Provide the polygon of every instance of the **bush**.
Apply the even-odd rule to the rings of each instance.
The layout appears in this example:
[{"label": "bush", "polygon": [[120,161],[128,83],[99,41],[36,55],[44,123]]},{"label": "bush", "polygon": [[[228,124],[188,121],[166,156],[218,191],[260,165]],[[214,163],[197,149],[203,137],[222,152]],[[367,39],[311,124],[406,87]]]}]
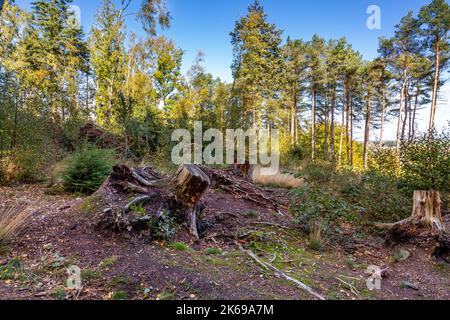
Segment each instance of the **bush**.
[{"label": "bush", "polygon": [[176,234],[177,230],[177,225],[174,218],[172,216],[169,211],[164,211],[162,215],[158,218],[154,218],[148,222],[148,227],[151,233],[152,240],[158,240],[169,241],[173,239]]},{"label": "bush", "polygon": [[399,188],[399,180],[394,177],[386,176],[373,172],[368,172],[355,179],[350,179],[342,184],[340,192],[346,201],[360,209],[362,213],[361,217],[363,222],[384,222],[397,221],[407,217],[411,212],[412,209],[411,194]]},{"label": "bush", "polygon": [[115,162],[114,157],[114,151],[99,149],[95,146],[85,145],[70,158],[69,159],[62,176],[64,186],[67,191],[76,193],[89,194],[95,192],[112,172],[112,168]]},{"label": "bush", "polygon": [[370,150],[369,163],[369,170],[376,172],[381,175],[392,176],[397,176],[400,174],[401,170],[400,164],[397,151],[395,148],[383,147],[378,147]]},{"label": "bush", "polygon": [[420,190],[450,191],[450,132],[444,132],[440,134],[435,132],[432,137],[424,136],[412,142],[406,143],[402,145],[400,158],[403,172],[403,177],[408,186],[412,189]]},{"label": "bush", "polygon": [[399,180],[395,177],[386,176],[371,172],[360,174],[344,171],[332,174],[315,166],[312,174],[308,173],[308,185],[293,191],[293,203],[290,209],[296,217],[304,233],[311,233],[309,228],[312,223],[321,225],[325,235],[331,226],[338,226],[340,221],[344,221],[364,225],[373,222],[390,222],[400,220],[408,216],[412,210],[411,193],[399,188]]}]

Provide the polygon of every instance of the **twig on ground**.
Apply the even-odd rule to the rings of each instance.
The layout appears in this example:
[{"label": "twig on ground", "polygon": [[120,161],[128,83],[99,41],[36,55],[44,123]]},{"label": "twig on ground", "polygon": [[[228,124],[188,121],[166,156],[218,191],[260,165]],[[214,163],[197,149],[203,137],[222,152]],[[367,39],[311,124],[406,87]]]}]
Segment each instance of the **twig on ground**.
[{"label": "twig on ground", "polygon": [[335,279],[336,279],[343,284],[348,287],[349,290],[359,298],[361,297],[361,296],[358,290],[351,284],[339,278],[340,277],[335,277]]},{"label": "twig on ground", "polygon": [[301,289],[305,291],[314,296],[320,300],[327,300],[323,296],[317,293],[311,288],[298,280],[291,277],[286,274],[280,270],[268,263],[264,262],[257,257],[251,250],[245,250],[239,243],[238,245],[241,251],[246,253],[266,270],[271,270],[275,272],[283,277],[287,280],[294,283]]}]

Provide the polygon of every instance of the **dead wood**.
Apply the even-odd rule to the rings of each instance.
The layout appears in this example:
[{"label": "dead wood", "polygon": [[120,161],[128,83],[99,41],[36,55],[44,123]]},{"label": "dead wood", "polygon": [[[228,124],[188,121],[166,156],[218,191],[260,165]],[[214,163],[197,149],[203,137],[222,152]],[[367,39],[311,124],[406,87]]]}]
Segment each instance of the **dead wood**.
[{"label": "dead wood", "polygon": [[433,246],[433,257],[442,259],[448,262],[450,243],[445,224],[442,217],[441,204],[441,200],[439,192],[435,191],[415,191],[413,198],[413,211],[411,217],[395,223],[381,224],[376,224],[377,227],[389,230],[388,242],[392,243],[407,242],[412,242],[418,245],[427,246]]},{"label": "dead wood", "polygon": [[271,270],[283,277],[287,280],[294,283],[295,284],[301,289],[312,295],[320,300],[327,300],[323,296],[317,293],[311,288],[298,280],[291,277],[286,274],[282,271],[268,263],[263,261],[256,256],[258,255],[254,254],[251,250],[245,250],[239,243],[238,245],[240,249],[240,250],[248,255],[261,266],[265,269],[267,270]]},{"label": "dead wood", "polygon": [[[197,239],[199,238],[199,233],[197,227],[198,223],[198,218],[201,214],[204,208],[200,201],[205,192],[207,192],[211,183],[209,178],[199,167],[192,165],[181,165],[173,178],[162,176],[150,168],[130,168],[123,165],[113,167],[113,172],[108,180],[109,184],[119,191],[126,193],[136,193],[141,195],[136,196],[119,210],[109,210],[102,213],[98,222],[97,227],[117,230],[140,231],[153,219],[157,220],[161,218],[164,212],[168,212],[178,220],[184,221],[188,227],[189,233]],[[131,212],[133,208],[138,205],[142,205],[147,214]],[[144,205],[147,203],[157,205],[158,209],[148,213]]]},{"label": "dead wood", "polygon": [[213,188],[218,188],[232,195],[238,199],[244,199],[256,204],[273,210],[278,213],[287,209],[286,205],[281,203],[265,191],[259,188],[244,178],[242,174],[238,169],[234,168],[224,170],[212,169],[201,165],[201,169],[211,178]]}]

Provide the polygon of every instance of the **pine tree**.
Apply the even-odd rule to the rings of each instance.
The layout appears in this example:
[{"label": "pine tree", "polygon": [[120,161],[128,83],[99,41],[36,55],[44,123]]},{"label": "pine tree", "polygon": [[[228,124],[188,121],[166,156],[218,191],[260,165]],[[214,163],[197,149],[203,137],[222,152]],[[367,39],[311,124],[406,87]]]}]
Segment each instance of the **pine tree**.
[{"label": "pine tree", "polygon": [[259,128],[263,127],[264,100],[272,97],[277,89],[277,81],[275,80],[280,73],[281,69],[281,59],[280,48],[282,31],[278,30],[274,24],[270,24],[267,20],[267,15],[258,0],[248,7],[248,14],[237,22],[234,30],[231,34],[234,55],[234,59],[232,67],[234,82],[235,94],[239,95],[239,99],[242,107],[240,114],[244,126],[250,124]]},{"label": "pine tree", "polygon": [[292,145],[296,145],[298,142],[298,138],[299,118],[298,118],[301,95],[303,90],[306,73],[306,44],[300,40],[294,40],[288,39],[287,44],[282,48],[284,62],[282,79],[283,83],[283,92],[287,106],[289,117],[286,122],[290,125],[288,128]]},{"label": "pine tree", "polygon": [[450,26],[450,5],[444,0],[433,0],[430,4],[421,8],[419,15],[419,22],[424,39],[425,46],[432,52],[433,60],[433,69],[434,69],[432,98],[430,119],[429,124],[429,130],[431,135],[435,126],[435,119],[439,88],[444,83],[442,75],[443,71],[448,68],[450,55],[450,40],[449,36]]},{"label": "pine tree", "polygon": [[96,97],[95,101],[97,120],[101,126],[111,127],[114,114],[113,106],[119,103],[119,94],[124,78],[124,58],[125,54],[124,49],[125,28],[124,21],[121,10],[116,8],[112,0],[104,0],[102,5],[96,15],[96,19],[91,31],[91,36],[89,40],[89,45],[91,66],[95,75],[96,91]]}]

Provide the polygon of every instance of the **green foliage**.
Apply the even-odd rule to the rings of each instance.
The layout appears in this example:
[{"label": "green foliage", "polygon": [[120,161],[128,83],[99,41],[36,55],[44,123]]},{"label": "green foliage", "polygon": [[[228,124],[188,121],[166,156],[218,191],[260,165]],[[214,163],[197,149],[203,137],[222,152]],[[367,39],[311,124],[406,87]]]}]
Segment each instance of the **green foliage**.
[{"label": "green foliage", "polygon": [[398,155],[397,150],[393,148],[381,147],[377,147],[370,150],[369,159],[369,170],[376,172],[381,175],[384,175],[394,177],[399,175],[401,171],[400,163]]},{"label": "green foliage", "polygon": [[21,260],[17,259],[11,259],[6,265],[0,266],[0,280],[15,280],[23,276],[23,269]]},{"label": "green foliage", "polygon": [[407,192],[399,187],[401,180],[392,176],[380,175],[374,172],[368,172],[360,174],[348,171],[333,172],[332,168],[318,164],[313,164],[306,167],[304,175],[308,182],[307,186],[292,191],[292,201],[291,210],[297,218],[305,233],[310,233],[311,224],[321,226],[325,234],[329,231],[330,227],[336,227],[342,221],[363,225],[378,221],[385,222],[397,221],[408,216],[412,210],[411,193]]},{"label": "green foliage", "polygon": [[105,150],[89,145],[83,145],[75,154],[71,156],[63,173],[63,182],[66,190],[77,193],[88,194],[95,192],[112,172],[112,168],[115,162],[114,157],[114,152],[110,150]]},{"label": "green foliage", "polygon": [[107,269],[115,265],[117,261],[117,257],[116,256],[112,256],[103,260],[99,263],[99,268],[105,270],[103,269]]},{"label": "green foliage", "polygon": [[403,177],[410,188],[418,190],[429,190],[446,191],[450,190],[450,131],[439,133],[434,132],[431,138],[427,135],[408,143],[404,143],[401,148],[400,160],[402,165]]},{"label": "green foliage", "polygon": [[170,241],[175,235],[177,231],[177,225],[173,216],[168,211],[164,211],[159,218],[154,218],[148,222],[148,227],[151,232],[151,237],[156,240],[161,240]]},{"label": "green foliage", "polygon": [[341,188],[340,192],[346,201],[358,208],[361,214],[361,222],[366,223],[381,221],[386,222],[398,221],[410,215],[412,208],[412,203],[411,198],[412,194],[402,189],[398,178],[385,176],[373,172],[369,172],[361,175],[357,175],[352,178],[340,177]]},{"label": "green foliage", "polygon": [[189,246],[186,244],[182,242],[177,242],[173,244],[172,243],[171,247],[176,250],[179,251],[185,251],[189,250]]},{"label": "green foliage", "polygon": [[113,292],[113,294],[111,296],[111,300],[128,300],[129,298],[128,293],[124,291],[116,291],[118,292]]},{"label": "green foliage", "polygon": [[55,288],[50,294],[51,297],[56,300],[63,300],[65,297],[66,293],[64,288],[62,287],[57,287],[59,288]]},{"label": "green foliage", "polygon": [[206,248],[204,252],[205,254],[206,255],[219,255],[223,254],[223,251],[219,248],[207,248],[207,250]]}]

